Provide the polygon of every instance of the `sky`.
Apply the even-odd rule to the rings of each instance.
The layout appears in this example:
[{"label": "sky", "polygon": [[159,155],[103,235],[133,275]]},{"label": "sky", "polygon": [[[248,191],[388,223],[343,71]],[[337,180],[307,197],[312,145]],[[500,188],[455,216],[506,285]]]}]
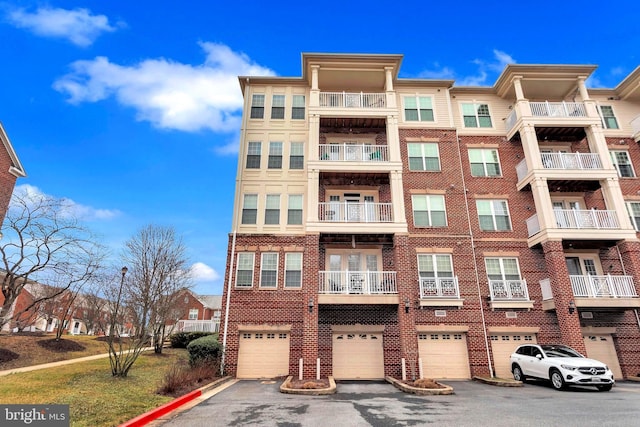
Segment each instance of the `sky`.
[{"label": "sky", "polygon": [[599,67],[587,83],[591,87],[614,87],[640,64],[640,32],[637,28],[640,4],[637,0],[615,0],[611,2],[546,0],[534,2],[403,2],[357,1],[290,2],[189,0],[177,1],[118,0],[50,1],[0,1],[0,119],[28,176],[17,181],[17,188],[73,201],[86,224],[100,235],[116,257],[126,241],[145,225],[172,226],[183,239],[194,275],[194,291],[200,294],[222,294],[229,234],[231,230],[242,102],[237,75],[301,76],[301,53],[404,54],[399,77],[453,79],[458,86],[492,86],[506,64],[593,64]]}]

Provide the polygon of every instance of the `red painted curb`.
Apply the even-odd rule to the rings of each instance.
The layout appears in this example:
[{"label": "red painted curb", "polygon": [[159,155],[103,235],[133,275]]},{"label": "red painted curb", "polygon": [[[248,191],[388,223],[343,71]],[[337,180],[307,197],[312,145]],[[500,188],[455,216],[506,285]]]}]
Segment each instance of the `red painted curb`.
[{"label": "red painted curb", "polygon": [[119,427],[141,427],[158,418],[172,411],[182,405],[202,395],[201,390],[195,390],[161,406],[119,425]]}]

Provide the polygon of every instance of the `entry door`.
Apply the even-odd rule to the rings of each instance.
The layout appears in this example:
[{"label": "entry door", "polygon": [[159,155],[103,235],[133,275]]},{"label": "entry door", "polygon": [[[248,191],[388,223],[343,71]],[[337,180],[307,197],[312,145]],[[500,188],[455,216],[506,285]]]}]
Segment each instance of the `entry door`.
[{"label": "entry door", "polygon": [[347,197],[349,198],[345,198],[346,206],[347,217],[347,221],[352,222],[360,222],[362,217],[362,206],[359,198],[351,197]]},{"label": "entry door", "polygon": [[551,202],[555,213],[557,225],[560,228],[577,228],[578,224],[581,222],[576,211],[584,209],[583,205],[580,201],[574,200],[555,200]]},{"label": "entry door", "polygon": [[347,272],[349,287],[349,293],[359,294],[363,293],[363,290],[365,279],[364,273],[362,267],[362,253],[353,253],[348,255],[348,265]]}]

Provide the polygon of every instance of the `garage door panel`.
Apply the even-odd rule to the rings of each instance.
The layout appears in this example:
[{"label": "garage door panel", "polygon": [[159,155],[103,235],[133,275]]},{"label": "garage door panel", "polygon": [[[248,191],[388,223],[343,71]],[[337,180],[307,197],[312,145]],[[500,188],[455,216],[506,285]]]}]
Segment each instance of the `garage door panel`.
[{"label": "garage door panel", "polygon": [[587,353],[587,357],[598,360],[608,365],[616,379],[623,379],[623,377],[613,339],[612,335],[608,334],[604,334],[600,335],[585,335],[584,338],[585,346]]},{"label": "garage door panel", "polygon": [[428,378],[447,379],[470,379],[470,373],[466,335],[461,333],[434,333],[432,334],[419,334],[419,353],[422,360],[423,376]]},{"label": "garage door panel", "polygon": [[338,333],[333,335],[333,376],[337,379],[379,379],[384,378],[384,363],[383,338],[381,333],[367,333],[355,332],[353,333]]},{"label": "garage door panel", "polygon": [[243,333],[240,336],[237,376],[239,378],[272,378],[289,374],[289,353],[290,341],[289,334],[285,333],[257,332]]},{"label": "garage door panel", "polygon": [[494,375],[500,378],[512,378],[510,362],[510,356],[520,344],[533,344],[537,343],[537,338],[535,334],[511,333],[494,334],[490,336],[493,357]]}]

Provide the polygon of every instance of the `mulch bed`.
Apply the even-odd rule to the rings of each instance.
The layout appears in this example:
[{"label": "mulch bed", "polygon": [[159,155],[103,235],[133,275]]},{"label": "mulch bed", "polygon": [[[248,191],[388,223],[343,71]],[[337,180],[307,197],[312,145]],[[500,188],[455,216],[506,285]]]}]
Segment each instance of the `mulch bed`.
[{"label": "mulch bed", "polygon": [[328,379],[306,379],[301,380],[297,379],[292,379],[289,384],[287,388],[296,389],[318,389],[329,388],[330,384]]},{"label": "mulch bed", "polygon": [[78,351],[82,351],[86,348],[82,345],[72,340],[67,340],[63,339],[57,340],[54,338],[49,339],[37,341],[37,344],[51,351],[59,353]]},{"label": "mulch bed", "polygon": [[0,348],[0,364],[14,360],[20,357],[19,354],[9,350]]},{"label": "mulch bed", "polygon": [[447,388],[442,385],[431,379],[424,378],[413,381],[409,380],[405,381],[400,381],[403,383],[412,387],[418,388],[431,389],[442,389]]}]

